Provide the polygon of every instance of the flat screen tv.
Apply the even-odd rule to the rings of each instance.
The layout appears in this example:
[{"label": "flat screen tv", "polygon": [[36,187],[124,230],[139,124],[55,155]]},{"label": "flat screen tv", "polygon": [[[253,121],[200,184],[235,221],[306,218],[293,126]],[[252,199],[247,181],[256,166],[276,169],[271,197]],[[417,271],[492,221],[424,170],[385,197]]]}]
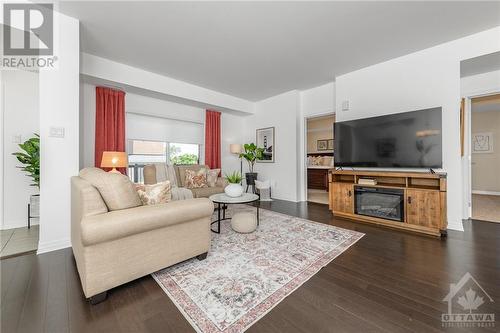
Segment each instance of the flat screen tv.
[{"label": "flat screen tv", "polygon": [[442,112],[441,107],[427,109],[341,122],[335,122],[334,127],[335,142],[334,153],[334,165],[341,167],[407,168],[442,168]]}]

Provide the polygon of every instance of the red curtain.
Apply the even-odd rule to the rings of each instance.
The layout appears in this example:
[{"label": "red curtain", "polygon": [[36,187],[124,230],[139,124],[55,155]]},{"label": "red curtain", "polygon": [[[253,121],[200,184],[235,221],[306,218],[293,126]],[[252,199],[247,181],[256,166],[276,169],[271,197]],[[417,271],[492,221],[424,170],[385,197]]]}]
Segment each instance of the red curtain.
[{"label": "red curtain", "polygon": [[216,111],[206,110],[205,133],[205,164],[209,166],[212,169],[221,168],[221,128],[220,123],[221,113]]},{"label": "red curtain", "polygon": [[[100,167],[103,151],[116,151],[125,152],[125,109],[124,102],[125,92],[104,87],[96,87],[96,111],[95,134],[95,166]],[[121,173],[126,174],[126,168],[117,168]]]}]

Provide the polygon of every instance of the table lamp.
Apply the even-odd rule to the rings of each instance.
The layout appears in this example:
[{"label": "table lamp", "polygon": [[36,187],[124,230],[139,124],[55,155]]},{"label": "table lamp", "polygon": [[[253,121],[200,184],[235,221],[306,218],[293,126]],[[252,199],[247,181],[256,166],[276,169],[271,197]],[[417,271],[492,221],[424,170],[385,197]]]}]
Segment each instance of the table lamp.
[{"label": "table lamp", "polygon": [[108,172],[119,173],[121,173],[115,168],[126,167],[128,166],[128,157],[126,152],[108,151],[104,151],[102,156],[101,165],[102,168],[111,168],[113,169]]},{"label": "table lamp", "polygon": [[[243,148],[241,144],[230,144],[230,153],[235,154],[236,154],[239,156],[243,151],[242,147]],[[240,157],[240,174],[242,177],[242,160]],[[239,183],[242,184],[242,182]]]}]

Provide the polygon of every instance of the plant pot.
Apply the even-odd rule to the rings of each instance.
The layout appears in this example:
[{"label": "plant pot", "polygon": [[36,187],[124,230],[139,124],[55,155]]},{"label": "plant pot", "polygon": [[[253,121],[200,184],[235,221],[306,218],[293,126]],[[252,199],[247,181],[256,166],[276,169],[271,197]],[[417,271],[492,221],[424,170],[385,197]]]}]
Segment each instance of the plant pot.
[{"label": "plant pot", "polygon": [[229,196],[230,197],[240,197],[243,193],[243,187],[239,184],[230,184],[226,186],[224,190],[225,194]]},{"label": "plant pot", "polygon": [[246,182],[247,185],[255,185],[255,180],[257,180],[257,176],[258,174],[254,172],[255,173],[247,173],[245,174]]}]

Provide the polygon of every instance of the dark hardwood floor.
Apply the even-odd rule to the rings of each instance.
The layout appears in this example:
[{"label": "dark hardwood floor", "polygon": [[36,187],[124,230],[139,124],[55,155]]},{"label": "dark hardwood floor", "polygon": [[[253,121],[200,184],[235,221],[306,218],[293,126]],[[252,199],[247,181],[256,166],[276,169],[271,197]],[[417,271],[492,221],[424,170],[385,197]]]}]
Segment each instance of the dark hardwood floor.
[{"label": "dark hardwood floor", "polygon": [[[333,218],[326,205],[275,201],[271,203],[262,203],[261,207],[284,213],[359,231],[367,235],[333,261],[250,328],[247,332],[401,332],[474,331],[467,328],[442,328],[440,318],[447,308],[442,300],[449,291],[450,284],[458,281],[464,273],[470,272],[496,302],[482,304],[481,310],[495,313],[498,321],[500,310],[500,224],[475,221],[464,222],[465,232],[450,231],[446,239],[441,240]],[[192,327],[151,277],[147,276],[112,290],[105,302],[92,306],[84,299],[71,250],[66,249],[42,255],[27,255],[1,261],[1,332],[193,332]],[[480,329],[476,331],[500,331],[500,322],[494,328]]]}]

